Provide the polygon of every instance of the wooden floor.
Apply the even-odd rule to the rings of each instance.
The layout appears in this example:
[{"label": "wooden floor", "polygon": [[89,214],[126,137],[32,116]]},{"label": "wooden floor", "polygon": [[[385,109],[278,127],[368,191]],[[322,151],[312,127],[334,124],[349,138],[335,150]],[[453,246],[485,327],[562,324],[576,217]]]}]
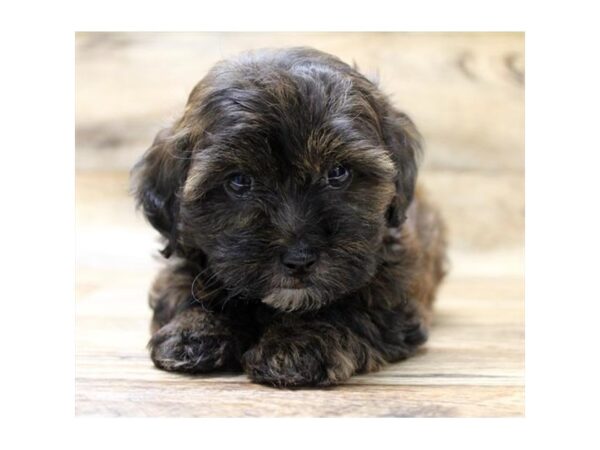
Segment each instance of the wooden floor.
[{"label": "wooden floor", "polygon": [[[83,416],[385,416],[502,417],[524,415],[524,278],[523,273],[524,207],[524,35],[519,33],[305,33],[133,33],[89,33],[76,35],[76,233],[77,255],[76,292],[76,414]],[[329,389],[277,390],[249,383],[243,374],[188,377],[155,370],[144,347],[149,338],[150,313],[146,298],[149,285],[158,267],[156,234],[135,211],[128,193],[127,171],[148,146],[159,127],[179,113],[192,86],[215,61],[248,48],[307,44],[335,54],[349,62],[356,61],[365,72],[380,74],[382,90],[392,95],[393,103],[411,115],[426,139],[425,158],[418,177],[442,212],[449,229],[451,272],[440,292],[430,339],[418,356],[377,373],[354,377],[345,385]]]}]

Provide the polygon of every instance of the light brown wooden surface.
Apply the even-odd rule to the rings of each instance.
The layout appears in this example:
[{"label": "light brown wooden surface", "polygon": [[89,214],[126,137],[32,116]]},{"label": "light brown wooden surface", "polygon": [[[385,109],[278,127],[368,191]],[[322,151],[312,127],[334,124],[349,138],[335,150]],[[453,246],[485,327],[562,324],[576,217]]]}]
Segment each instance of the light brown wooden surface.
[{"label": "light brown wooden surface", "polygon": [[[523,34],[323,34],[210,33],[206,34],[137,34],[84,34],[76,38],[77,114],[76,238],[77,250],[76,297],[76,414],[89,416],[410,416],[479,417],[518,416],[524,414],[524,310],[523,241],[524,221],[523,132],[524,128]],[[347,385],[328,389],[278,390],[252,384],[241,374],[190,377],[162,372],[153,367],[146,350],[150,313],[146,299],[148,287],[160,263],[156,258],[156,234],[135,211],[128,190],[127,170],[146,148],[160,125],[172,119],[182,106],[191,87],[214,61],[245,48],[307,44],[334,53],[370,72],[378,68],[384,90],[394,95],[395,102],[413,117],[426,139],[426,155],[419,179],[449,222],[451,271],[439,294],[429,342],[415,357],[376,373],[354,377]]]}]

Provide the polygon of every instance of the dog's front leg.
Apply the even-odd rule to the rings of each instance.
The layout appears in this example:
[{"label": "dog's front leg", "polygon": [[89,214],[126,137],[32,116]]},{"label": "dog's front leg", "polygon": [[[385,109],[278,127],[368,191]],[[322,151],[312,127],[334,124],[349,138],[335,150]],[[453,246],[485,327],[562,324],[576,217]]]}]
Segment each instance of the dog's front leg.
[{"label": "dog's front leg", "polygon": [[157,276],[150,295],[150,305],[154,312],[151,329],[153,334],[148,344],[154,364],[163,370],[194,373],[201,373],[224,369],[239,370],[241,355],[250,344],[248,331],[233,318],[218,311],[213,311],[195,300],[203,295],[197,282],[194,287],[196,299],[192,293],[192,286],[194,282],[194,271],[184,264],[167,267]]},{"label": "dog's front leg", "polygon": [[378,310],[329,308],[326,312],[309,315],[288,315],[277,318],[267,326],[259,341],[243,355],[242,362],[245,371],[252,380],[261,383],[282,387],[307,386],[325,386],[341,383],[356,373],[375,371],[386,362],[398,361],[411,355],[426,339],[425,323],[416,312],[407,312],[407,308]]}]

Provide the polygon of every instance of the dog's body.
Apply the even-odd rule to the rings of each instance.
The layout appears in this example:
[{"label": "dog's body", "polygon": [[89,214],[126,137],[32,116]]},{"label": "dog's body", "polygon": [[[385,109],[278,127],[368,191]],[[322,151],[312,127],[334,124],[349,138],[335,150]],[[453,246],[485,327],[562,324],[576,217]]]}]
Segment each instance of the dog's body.
[{"label": "dog's body", "polygon": [[170,128],[159,133],[153,145],[134,170],[136,196],[150,222],[164,236],[169,264],[159,275],[149,297],[153,310],[151,356],[157,367],[172,371],[195,372],[242,369],[255,381],[281,386],[326,385],[342,382],[355,373],[375,370],[386,363],[406,358],[426,339],[431,305],[444,272],[445,245],[442,221],[415,188],[419,136],[409,117],[395,110],[372,83],[336,58],[314,50],[299,48],[258,52],[216,65],[191,93],[184,115]]}]

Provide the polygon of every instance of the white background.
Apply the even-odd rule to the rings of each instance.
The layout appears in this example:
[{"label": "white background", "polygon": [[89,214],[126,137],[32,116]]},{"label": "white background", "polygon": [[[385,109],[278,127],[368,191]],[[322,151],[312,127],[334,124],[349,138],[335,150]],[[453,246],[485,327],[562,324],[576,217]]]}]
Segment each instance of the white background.
[{"label": "white background", "polygon": [[[236,446],[268,448],[400,448],[535,448],[539,447],[598,448],[598,352],[600,320],[599,273],[599,119],[598,14],[593,11],[592,2],[458,1],[359,1],[236,2],[130,1],[96,2],[19,2],[17,6],[1,6],[0,124],[2,203],[1,207],[3,279],[0,403],[3,413],[2,448],[29,448],[35,446],[70,448],[230,448]],[[455,419],[306,420],[264,419],[214,420],[74,419],[74,31],[162,31],[526,31],[526,419]]]}]

